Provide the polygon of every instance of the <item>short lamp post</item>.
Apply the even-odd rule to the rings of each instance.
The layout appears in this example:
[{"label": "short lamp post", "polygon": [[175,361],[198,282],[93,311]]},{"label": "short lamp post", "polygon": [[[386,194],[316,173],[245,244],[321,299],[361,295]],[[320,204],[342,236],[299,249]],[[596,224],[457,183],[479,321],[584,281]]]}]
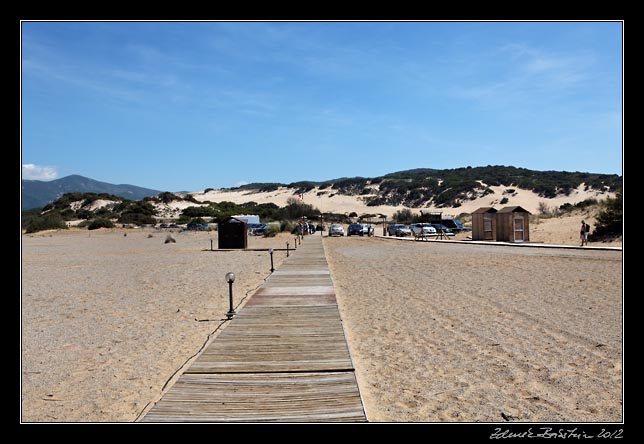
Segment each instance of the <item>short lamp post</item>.
[{"label": "short lamp post", "polygon": [[226,314],[228,320],[232,319],[235,315],[236,313],[233,307],[233,284],[235,280],[235,274],[232,272],[228,272],[225,276],[226,281],[229,285],[229,310]]},{"label": "short lamp post", "polygon": [[269,250],[271,262],[271,273],[273,273],[274,272],[273,257],[274,250],[275,249],[271,248]]}]

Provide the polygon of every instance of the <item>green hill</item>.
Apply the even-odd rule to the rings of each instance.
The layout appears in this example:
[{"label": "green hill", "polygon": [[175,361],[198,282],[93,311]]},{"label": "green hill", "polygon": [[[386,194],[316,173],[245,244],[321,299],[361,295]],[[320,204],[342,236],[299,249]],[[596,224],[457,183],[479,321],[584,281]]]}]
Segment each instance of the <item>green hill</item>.
[{"label": "green hill", "polygon": [[438,207],[458,207],[462,201],[476,198],[491,193],[490,186],[506,186],[530,190],[545,198],[552,198],[562,194],[567,195],[582,184],[588,189],[612,192],[619,192],[622,188],[622,175],[558,171],[539,171],[509,166],[486,166],[484,167],[467,167],[443,170],[424,168],[401,171],[371,178],[358,177],[337,179],[319,182],[303,181],[286,184],[274,183],[252,183],[234,189],[256,190],[261,192],[276,190],[279,186],[293,189],[294,194],[308,191],[316,187],[332,190],[337,194],[363,195],[368,206],[391,205],[403,205],[411,207],[420,207],[432,203]]},{"label": "green hill", "polygon": [[117,185],[98,181],[78,175],[72,175],[50,181],[28,180],[22,180],[22,210],[34,208],[42,207],[68,193],[74,192],[85,193],[103,193],[112,194],[130,200],[136,200],[151,196],[157,195],[161,191],[125,184],[121,184]]}]

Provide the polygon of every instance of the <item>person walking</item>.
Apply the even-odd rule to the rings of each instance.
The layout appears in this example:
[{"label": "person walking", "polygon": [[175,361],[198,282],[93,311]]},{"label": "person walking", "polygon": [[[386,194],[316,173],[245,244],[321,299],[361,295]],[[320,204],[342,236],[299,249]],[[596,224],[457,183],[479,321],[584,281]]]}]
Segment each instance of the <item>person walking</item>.
[{"label": "person walking", "polygon": [[587,245],[589,227],[588,223],[587,225],[584,220],[581,221],[580,236],[581,242],[581,246]]}]

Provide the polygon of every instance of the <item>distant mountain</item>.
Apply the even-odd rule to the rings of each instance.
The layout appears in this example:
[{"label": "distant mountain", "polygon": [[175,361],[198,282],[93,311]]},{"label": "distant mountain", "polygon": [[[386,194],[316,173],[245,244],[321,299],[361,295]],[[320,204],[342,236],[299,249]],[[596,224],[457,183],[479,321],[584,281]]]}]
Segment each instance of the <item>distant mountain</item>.
[{"label": "distant mountain", "polygon": [[119,184],[117,185],[98,181],[78,175],[72,175],[50,181],[28,180],[22,180],[22,210],[28,209],[42,207],[69,192],[82,192],[105,193],[111,194],[131,200],[138,200],[161,193],[161,191],[125,184]]}]

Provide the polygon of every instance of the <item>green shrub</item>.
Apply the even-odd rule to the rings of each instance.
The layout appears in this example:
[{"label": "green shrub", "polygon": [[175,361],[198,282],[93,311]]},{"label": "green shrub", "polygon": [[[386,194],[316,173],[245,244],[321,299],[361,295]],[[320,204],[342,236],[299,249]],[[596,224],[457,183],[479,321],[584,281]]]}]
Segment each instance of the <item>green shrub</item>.
[{"label": "green shrub", "polygon": [[193,195],[189,194],[188,194],[182,199],[185,201],[187,201],[195,203],[200,203],[199,201],[195,199]]},{"label": "green shrub", "polygon": [[597,218],[597,225],[592,236],[603,237],[617,236],[623,234],[623,203],[622,194],[618,193],[614,199],[610,198],[606,199],[602,209]]},{"label": "green shrub", "polygon": [[57,211],[51,211],[46,213],[30,218],[24,226],[26,233],[34,233],[40,231],[54,229],[67,229],[67,226],[62,216]]},{"label": "green shrub", "polygon": [[70,208],[66,208],[59,212],[62,218],[67,221],[71,220],[75,218],[75,211]]},{"label": "green shrub", "polygon": [[156,219],[150,215],[141,213],[134,213],[128,212],[122,214],[118,219],[118,223],[123,223],[140,225],[149,224],[156,224]]},{"label": "green shrub", "polygon": [[182,200],[181,198],[173,193],[169,192],[162,192],[156,197],[159,201],[167,204],[173,201]]},{"label": "green shrub", "polygon": [[394,213],[393,218],[397,223],[402,223],[406,224],[411,222],[413,218],[413,214],[411,210],[407,208],[406,208],[399,210]]},{"label": "green shrub", "polygon": [[295,234],[295,232],[297,229],[299,233],[299,227],[296,223],[289,221],[283,220],[280,224],[280,231],[283,232],[287,232]]},{"label": "green shrub", "polygon": [[102,218],[97,218],[90,222],[88,226],[88,230],[93,230],[101,228],[113,228],[114,226],[113,222],[111,220]]},{"label": "green shrub", "polygon": [[76,218],[79,219],[86,219],[84,220],[90,219],[93,217],[93,213],[91,211],[83,209],[78,209],[80,210],[76,210],[75,215]]},{"label": "green shrub", "polygon": [[510,200],[506,197],[503,197],[499,203],[500,204],[502,205],[508,203],[509,201]]},{"label": "green shrub", "polygon": [[269,224],[266,228],[264,232],[264,237],[275,237],[280,231],[280,225],[274,224]]}]

